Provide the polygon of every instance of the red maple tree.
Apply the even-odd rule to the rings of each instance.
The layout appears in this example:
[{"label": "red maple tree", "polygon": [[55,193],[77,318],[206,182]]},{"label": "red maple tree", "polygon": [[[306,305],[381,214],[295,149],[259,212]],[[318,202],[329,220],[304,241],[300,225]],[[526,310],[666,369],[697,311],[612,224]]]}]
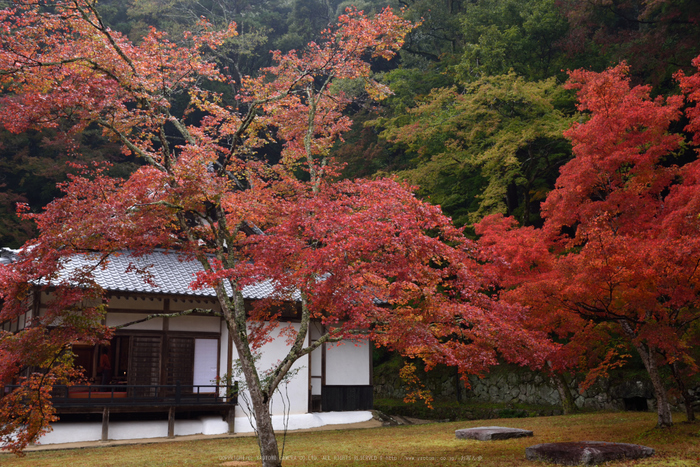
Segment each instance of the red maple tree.
[{"label": "red maple tree", "polygon": [[[56,287],[57,299],[47,313],[20,332],[0,336],[0,377],[6,382],[28,364],[43,370],[22,379],[22,390],[0,399],[1,435],[11,449],[19,450],[46,430],[53,414],[47,392],[55,382],[68,382],[73,375],[69,359],[57,360],[62,350],[79,341],[98,341],[110,332],[98,323],[103,309],[79,307],[87,299],[101,296],[89,269],[68,276],[60,268],[60,259],[85,252],[101,252],[106,263],[113,252],[128,249],[137,254],[164,247],[198,259],[204,270],[192,285],[213,287],[238,354],[253,408],[264,466],[281,464],[268,402],[294,362],[325,343],[346,339],[369,339],[431,364],[444,363],[458,366],[463,374],[480,372],[495,362],[498,353],[518,363],[537,365],[549,346],[539,333],[525,330],[523,309],[492,300],[484,291],[490,287],[490,277],[480,273],[473,246],[438,209],[416,199],[407,187],[391,180],[336,182],[333,177],[337,169],[328,155],[329,148],[350,124],[342,112],[350,100],[335,83],[353,79],[364,81],[368,96],[380,99],[388,90],[372,79],[367,57],[391,58],[413,26],[387,9],[371,19],[351,9],[315,43],[302,52],[274,53],[276,64],[255,77],[244,78],[235,103],[230,105],[200,83],[229,83],[207,55],[236,31],[234,25],[224,32],[204,32],[187,36],[188,46],[173,45],[161,32],[153,31],[137,46],[104,25],[92,0],[56,0],[46,9],[43,3],[25,2],[0,13],[0,82],[5,90],[0,122],[12,132],[62,123],[73,137],[89,125],[97,125],[147,163],[126,180],[110,178],[99,168],[74,176],[63,187],[65,196],[52,202],[42,214],[24,214],[36,221],[41,235],[23,248],[16,263],[0,269],[0,295],[4,302],[0,320],[14,320],[25,312],[31,284]],[[301,300],[301,327],[287,333],[290,346],[288,353],[264,380],[256,369],[254,349],[268,338],[270,326],[251,327],[251,323],[274,323],[277,308],[259,306],[250,311],[244,307],[241,291],[246,284],[274,278],[277,300]],[[272,139],[283,143],[280,162],[268,162],[258,150]],[[306,338],[310,319],[321,319],[328,332],[309,345]],[[187,93],[190,107],[180,116],[172,111],[171,100],[179,93]],[[27,412],[12,414],[11,400],[27,404]],[[264,236],[246,236],[252,223],[264,229]]]},{"label": "red maple tree", "polygon": [[[572,141],[575,158],[562,168],[555,188],[542,206],[545,223],[542,229],[518,228],[513,221],[496,217],[486,219],[478,226],[483,247],[498,248],[505,261],[497,267],[508,290],[501,295],[507,300],[530,305],[533,325],[551,333],[560,321],[576,324],[581,329],[606,327],[603,336],[621,335],[637,350],[649,375],[657,402],[659,427],[672,424],[666,389],[660,373],[660,366],[670,365],[685,396],[682,379],[676,371],[680,362],[693,372],[698,368],[690,351],[693,325],[698,319],[700,239],[698,159],[678,166],[684,136],[669,132],[670,124],[681,117],[684,96],[651,99],[649,86],[630,87],[626,65],[622,64],[601,73],[578,70],[570,73],[569,88],[578,90],[579,110],[590,112],[589,120],[574,125],[564,135]],[[697,103],[699,74],[678,77],[689,99]],[[697,106],[686,111],[691,123],[685,129],[697,135]],[[563,365],[573,365],[576,355],[559,351],[549,358],[564,358]],[[609,366],[615,347],[611,346],[601,364]],[[689,399],[686,404],[689,420],[694,417]],[[569,327],[569,337],[581,331]]]}]

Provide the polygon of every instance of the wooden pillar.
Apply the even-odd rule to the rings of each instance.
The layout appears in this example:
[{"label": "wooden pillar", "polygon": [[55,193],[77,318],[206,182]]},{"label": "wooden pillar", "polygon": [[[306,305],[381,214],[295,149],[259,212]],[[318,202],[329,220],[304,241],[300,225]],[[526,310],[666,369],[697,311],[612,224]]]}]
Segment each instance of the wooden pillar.
[{"label": "wooden pillar", "polygon": [[228,425],[228,434],[234,434],[235,432],[234,426],[235,424],[235,405],[231,405],[233,406],[228,410],[226,418],[226,421]]},{"label": "wooden pillar", "polygon": [[[161,354],[160,365],[161,363],[159,384],[164,385],[168,384],[167,375],[167,367],[169,359],[169,318],[162,318],[162,330],[163,334],[161,346]],[[163,301],[162,313],[166,314],[170,312],[170,299],[165,298]],[[168,390],[164,388],[161,388],[161,391]]]},{"label": "wooden pillar", "polygon": [[169,407],[168,422],[168,433],[167,437],[170,438],[174,438],[175,416],[175,408],[176,407],[173,406]]},{"label": "wooden pillar", "polygon": [[109,410],[108,406],[103,408],[102,419],[102,428],[101,441],[105,442],[109,440],[108,425],[109,427]]}]

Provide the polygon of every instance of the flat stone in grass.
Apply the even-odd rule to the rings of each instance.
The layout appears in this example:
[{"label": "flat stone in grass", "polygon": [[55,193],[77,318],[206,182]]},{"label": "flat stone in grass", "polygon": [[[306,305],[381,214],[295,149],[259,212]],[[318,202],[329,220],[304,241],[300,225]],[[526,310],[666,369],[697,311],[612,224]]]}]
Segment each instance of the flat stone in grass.
[{"label": "flat stone in grass", "polygon": [[456,430],[455,433],[457,439],[472,439],[484,441],[493,440],[502,440],[506,439],[533,436],[533,431],[515,428],[492,426],[488,426],[486,427],[480,427]]},{"label": "flat stone in grass", "polygon": [[540,444],[526,448],[526,459],[531,460],[541,460],[564,465],[593,465],[615,460],[649,457],[655,453],[654,449],[645,446],[623,443],[615,443],[592,441],[583,441],[581,442],[564,442]]}]

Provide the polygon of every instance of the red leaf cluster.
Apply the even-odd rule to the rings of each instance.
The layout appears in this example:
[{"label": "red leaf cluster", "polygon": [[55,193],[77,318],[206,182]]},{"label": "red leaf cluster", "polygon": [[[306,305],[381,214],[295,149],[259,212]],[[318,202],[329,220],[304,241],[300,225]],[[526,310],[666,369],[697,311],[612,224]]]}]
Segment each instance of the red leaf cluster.
[{"label": "red leaf cluster", "polygon": [[[342,112],[350,101],[335,84],[344,80],[362,80],[371,98],[381,98],[388,91],[372,79],[367,56],[392,58],[413,26],[388,9],[371,19],[352,9],[340,18],[337,26],[324,32],[324,40],[301,51],[274,53],[275,65],[243,81],[236,105],[225,105],[219,95],[199,87],[200,80],[227,82],[204,53],[236,33],[233,26],[224,32],[189,36],[190,46],[174,45],[161,33],[153,30],[139,46],[107,28],[91,0],[56,0],[50,9],[31,1],[0,13],[0,83],[5,91],[0,123],[12,131],[55,126],[58,120],[75,134],[94,123],[148,163],[125,180],[109,178],[101,167],[86,169],[62,185],[65,195],[31,218],[39,227],[41,237],[25,246],[14,265],[0,268],[1,321],[18,319],[26,310],[34,287],[50,290],[55,298],[46,314],[32,318],[21,333],[0,335],[1,376],[7,381],[28,365],[44,371],[30,374],[13,396],[0,399],[0,415],[6,440],[16,429],[24,433],[12,447],[19,450],[53,420],[45,387],[70,379],[70,358],[59,359],[75,341],[95,342],[109,333],[101,324],[101,292],[89,268],[67,273],[60,267],[67,257],[88,253],[101,255],[103,268],[111,255],[126,249],[140,255],[161,247],[198,259],[204,270],[190,286],[213,286],[241,361],[262,438],[270,435],[267,402],[294,361],[312,351],[305,334],[310,319],[321,319],[327,331],[317,342],[364,338],[426,361],[428,367],[441,363],[458,366],[463,375],[482,372],[501,355],[511,361],[538,366],[552,347],[539,331],[527,330],[525,309],[489,297],[491,280],[475,256],[475,248],[438,208],[416,200],[409,187],[391,180],[337,182],[331,177],[338,169],[328,157],[328,149],[349,125]],[[283,304],[292,301],[302,307],[302,326],[283,330],[291,346],[289,354],[263,379],[255,369],[253,352],[269,339]],[[268,280],[277,293],[251,308],[244,306],[240,292],[246,285]],[[285,148],[279,164],[267,164],[256,151],[275,137]],[[189,107],[183,116],[171,114],[170,99],[180,90],[189,94]],[[30,423],[11,417],[17,400],[39,409]],[[42,397],[26,397],[27,391],[37,390]],[[265,233],[250,236],[255,224]],[[276,447],[262,456],[277,455]],[[186,118],[196,112],[201,118]]]},{"label": "red leaf cluster", "polygon": [[[579,110],[590,113],[586,120],[573,125],[565,134],[572,142],[575,158],[563,167],[555,188],[542,206],[545,224],[542,229],[518,228],[514,221],[495,216],[486,219],[477,226],[483,248],[501,255],[501,260],[492,264],[505,288],[500,294],[505,300],[530,305],[529,325],[568,340],[567,345],[549,357],[560,370],[583,364],[585,369],[598,368],[593,374],[605,374],[599,369],[610,367],[612,354],[619,353],[609,341],[612,336],[622,336],[639,351],[654,381],[653,362],[670,363],[684,360],[694,372],[697,366],[689,351],[700,304],[698,267],[700,255],[700,189],[697,159],[679,166],[674,157],[684,148],[684,135],[669,132],[671,123],[680,120],[685,99],[691,104],[685,112],[689,122],[686,128],[697,145],[700,114],[697,109],[700,72],[691,76],[677,75],[684,95],[650,98],[650,86],[630,86],[625,63],[601,73],[579,70],[571,72],[567,87],[578,90]],[[594,328],[603,333],[591,340],[590,333]],[[587,351],[588,359],[580,360],[581,351]]]}]

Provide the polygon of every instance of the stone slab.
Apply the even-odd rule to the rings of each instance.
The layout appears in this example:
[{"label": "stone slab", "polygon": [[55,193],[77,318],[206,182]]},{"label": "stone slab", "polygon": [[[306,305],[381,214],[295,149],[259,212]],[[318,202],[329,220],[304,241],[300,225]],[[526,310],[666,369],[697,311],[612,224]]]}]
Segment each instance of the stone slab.
[{"label": "stone slab", "polygon": [[594,441],[582,441],[580,442],[564,442],[540,444],[526,448],[526,459],[531,460],[540,460],[563,465],[594,465],[616,460],[627,459],[635,459],[649,457],[655,453],[654,449],[645,446],[625,443],[614,443]]},{"label": "stone slab", "polygon": [[473,428],[456,430],[455,433],[457,439],[473,439],[483,441],[511,439],[509,438],[529,437],[533,436],[533,432],[528,430],[506,427],[488,426],[486,427],[477,427]]}]

